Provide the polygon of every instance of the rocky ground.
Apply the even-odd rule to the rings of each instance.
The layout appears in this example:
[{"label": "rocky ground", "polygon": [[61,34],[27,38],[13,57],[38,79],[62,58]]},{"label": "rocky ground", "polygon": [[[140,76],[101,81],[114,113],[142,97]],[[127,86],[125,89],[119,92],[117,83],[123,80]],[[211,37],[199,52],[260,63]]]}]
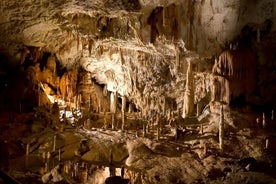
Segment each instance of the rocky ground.
[{"label": "rocky ground", "polygon": [[[219,149],[217,125],[217,116],[214,112],[207,119],[201,128],[200,124],[185,126],[185,131],[180,132],[177,141],[175,137],[175,130],[166,125],[159,137],[154,126],[148,131],[132,129],[123,131],[98,128],[87,129],[82,127],[77,128],[67,125],[61,130],[57,130],[40,121],[36,121],[33,113],[23,114],[1,113],[1,169],[22,183],[103,183],[111,175],[124,176],[125,180],[119,177],[119,183],[166,183],[276,183],[275,173],[276,173],[275,149],[273,145],[275,141],[275,121],[267,120],[269,128],[258,127],[254,120],[257,115],[245,110],[243,111],[233,111],[225,113],[225,135],[224,150]],[[266,141],[269,137],[269,144],[266,149]]]}]

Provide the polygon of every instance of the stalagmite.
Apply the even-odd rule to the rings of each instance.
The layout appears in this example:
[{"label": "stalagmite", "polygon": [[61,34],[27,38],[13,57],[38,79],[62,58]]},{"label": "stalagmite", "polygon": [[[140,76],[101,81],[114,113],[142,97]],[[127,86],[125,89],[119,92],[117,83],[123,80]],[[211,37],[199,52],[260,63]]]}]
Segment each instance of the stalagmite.
[{"label": "stalagmite", "polygon": [[200,128],[200,132],[203,136],[203,125],[201,125]]},{"label": "stalagmite", "polygon": [[160,129],[158,125],[157,130],[157,140],[161,139],[160,138]]},{"label": "stalagmite", "polygon": [[25,61],[25,57],[26,58],[29,53],[30,55],[30,50],[26,47],[25,46],[21,54],[20,62],[21,66]]},{"label": "stalagmite", "polygon": [[274,120],[274,110],[272,110],[271,116],[271,120]]},{"label": "stalagmite", "polygon": [[147,136],[146,135],[146,128],[144,124],[143,125],[143,137]]},{"label": "stalagmite", "polygon": [[146,133],[150,133],[150,128],[149,121],[146,126]]},{"label": "stalagmite", "polygon": [[186,83],[184,97],[183,110],[182,117],[185,118],[189,116],[193,113],[194,105],[194,83],[193,74],[190,61],[188,61],[188,66],[186,76]]},{"label": "stalagmite", "polygon": [[265,144],[265,149],[269,149],[269,142],[270,142],[268,137],[267,139],[266,137]]},{"label": "stalagmite", "polygon": [[116,110],[117,98],[117,93],[115,92],[111,92],[110,95],[110,110],[112,118],[112,129],[116,128],[115,127],[115,122],[116,112],[117,108]]},{"label": "stalagmite", "polygon": [[27,143],[26,148],[26,156],[28,156],[30,152],[30,145],[31,144]]},{"label": "stalagmite", "polygon": [[260,119],[258,118],[256,118],[256,123],[257,127],[261,127],[260,123]]},{"label": "stalagmite", "polygon": [[196,111],[197,109],[197,116],[198,118],[200,114],[199,109],[199,104],[197,103],[196,109],[197,107]]},{"label": "stalagmite", "polygon": [[104,85],[103,91],[103,95],[106,97],[108,93],[107,86],[108,85]]},{"label": "stalagmite", "polygon": [[267,126],[265,117],[265,113],[263,113],[262,120],[262,124],[263,128],[266,128]]},{"label": "stalagmite", "polygon": [[125,122],[125,117],[126,103],[126,97],[124,96],[122,96],[122,106],[121,110],[122,116],[122,125],[121,129],[124,130]]},{"label": "stalagmite", "polygon": [[219,130],[219,147],[222,151],[223,150],[224,142],[224,118],[223,109],[223,105],[221,105],[220,111],[220,115]]}]

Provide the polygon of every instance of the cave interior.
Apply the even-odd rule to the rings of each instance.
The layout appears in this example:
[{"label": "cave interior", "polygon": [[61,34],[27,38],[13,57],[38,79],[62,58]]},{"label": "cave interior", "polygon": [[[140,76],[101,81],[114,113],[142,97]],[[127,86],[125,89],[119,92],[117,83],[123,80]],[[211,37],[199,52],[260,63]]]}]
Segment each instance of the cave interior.
[{"label": "cave interior", "polygon": [[0,20],[0,183],[91,183],[95,184],[112,183],[126,184],[179,183],[276,183],[276,122],[274,114],[276,107],[276,2],[272,0],[230,0],[226,1],[200,0],[82,0],[62,0],[56,1],[36,0],[1,0],[0,7],[2,13]]}]

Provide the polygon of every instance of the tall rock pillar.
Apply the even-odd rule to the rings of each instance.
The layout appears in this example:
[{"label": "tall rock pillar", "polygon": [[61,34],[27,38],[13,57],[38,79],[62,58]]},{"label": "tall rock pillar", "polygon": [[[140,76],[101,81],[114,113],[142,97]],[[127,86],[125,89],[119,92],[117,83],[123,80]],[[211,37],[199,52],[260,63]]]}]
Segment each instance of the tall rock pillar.
[{"label": "tall rock pillar", "polygon": [[188,61],[188,66],[186,76],[186,83],[184,97],[183,110],[182,117],[185,118],[191,115],[194,109],[194,77],[193,72],[192,70],[190,61]]}]

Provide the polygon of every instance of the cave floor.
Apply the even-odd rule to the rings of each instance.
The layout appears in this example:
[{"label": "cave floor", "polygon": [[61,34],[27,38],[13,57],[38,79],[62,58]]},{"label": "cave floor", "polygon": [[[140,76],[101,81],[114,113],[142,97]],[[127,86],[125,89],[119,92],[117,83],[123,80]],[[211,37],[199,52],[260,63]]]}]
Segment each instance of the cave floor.
[{"label": "cave floor", "polygon": [[[1,143],[1,169],[21,183],[54,183],[58,182],[69,183],[104,183],[111,172],[110,168],[114,168],[115,174],[120,176],[124,167],[124,177],[132,183],[276,183],[275,148],[271,146],[276,141],[275,130],[266,130],[255,127],[244,127],[235,131],[230,131],[225,134],[224,150],[219,150],[218,136],[210,124],[202,126],[203,133],[197,128],[191,127],[176,140],[172,130],[167,124],[158,139],[157,131],[153,128],[144,134],[143,129],[123,130],[125,131],[97,128],[73,127],[69,125],[64,126],[62,130],[58,130],[38,121],[32,121],[34,113],[18,113],[3,112],[0,117]],[[268,136],[270,141],[268,148],[265,148]],[[58,171],[57,166],[62,166]]]}]

